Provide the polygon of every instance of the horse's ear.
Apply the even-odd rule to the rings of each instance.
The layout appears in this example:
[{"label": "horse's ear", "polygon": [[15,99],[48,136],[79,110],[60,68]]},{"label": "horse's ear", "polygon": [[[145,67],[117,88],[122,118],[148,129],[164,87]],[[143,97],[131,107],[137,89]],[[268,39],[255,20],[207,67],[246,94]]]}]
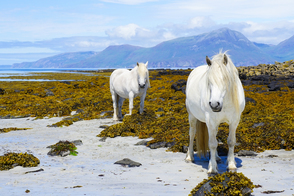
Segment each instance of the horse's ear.
[{"label": "horse's ear", "polygon": [[227,55],[225,53],[224,55],[224,62],[223,60],[224,65],[227,65],[228,61]]},{"label": "horse's ear", "polygon": [[212,63],[208,56],[206,56],[206,61],[209,67],[210,66],[211,66]]},{"label": "horse's ear", "polygon": [[148,64],[148,60],[145,65],[147,68]]},{"label": "horse's ear", "polygon": [[139,66],[139,63],[137,61],[137,66]]}]

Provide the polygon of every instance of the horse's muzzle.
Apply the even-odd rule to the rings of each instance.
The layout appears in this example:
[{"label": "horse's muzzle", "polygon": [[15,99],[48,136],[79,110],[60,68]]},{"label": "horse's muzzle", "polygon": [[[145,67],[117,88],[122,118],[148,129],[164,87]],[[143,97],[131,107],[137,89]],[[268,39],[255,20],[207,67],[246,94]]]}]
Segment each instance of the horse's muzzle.
[{"label": "horse's muzzle", "polygon": [[218,102],[214,103],[214,104],[211,102],[209,102],[209,104],[213,112],[220,112],[222,109],[222,105]]}]

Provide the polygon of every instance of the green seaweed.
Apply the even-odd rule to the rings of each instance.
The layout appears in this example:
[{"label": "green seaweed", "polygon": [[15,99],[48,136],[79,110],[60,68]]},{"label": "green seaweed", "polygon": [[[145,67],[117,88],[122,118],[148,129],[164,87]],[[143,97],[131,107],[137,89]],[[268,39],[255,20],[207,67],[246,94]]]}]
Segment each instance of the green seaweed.
[{"label": "green seaweed", "polygon": [[55,144],[50,146],[51,150],[50,152],[56,154],[56,155],[60,155],[63,151],[64,152],[70,151],[70,155],[77,156],[78,152],[77,151],[76,152],[77,148],[74,143],[67,141],[59,141],[59,142]]}]

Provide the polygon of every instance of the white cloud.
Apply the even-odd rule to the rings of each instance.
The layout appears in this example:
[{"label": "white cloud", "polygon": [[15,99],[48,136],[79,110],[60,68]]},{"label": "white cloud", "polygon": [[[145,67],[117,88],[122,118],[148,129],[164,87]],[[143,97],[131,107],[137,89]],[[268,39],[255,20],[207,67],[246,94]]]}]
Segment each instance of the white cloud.
[{"label": "white cloud", "polygon": [[204,27],[207,28],[212,26],[216,24],[215,23],[210,17],[206,17],[198,16],[199,17],[195,17],[191,19],[187,25],[188,30],[189,29],[200,28]]},{"label": "white cloud", "polygon": [[294,23],[289,21],[266,22],[262,23],[259,23],[248,21],[250,22],[247,22],[248,25],[241,29],[240,28],[240,32],[244,34],[246,37],[252,41],[256,42],[273,44],[277,44],[282,41],[294,35]]},{"label": "white cloud", "polygon": [[140,38],[148,37],[150,31],[147,29],[141,27],[135,24],[130,24],[123,26],[119,26],[117,27],[106,31],[106,33],[109,37],[114,38],[122,38],[128,40],[132,39],[133,38],[142,37]]}]

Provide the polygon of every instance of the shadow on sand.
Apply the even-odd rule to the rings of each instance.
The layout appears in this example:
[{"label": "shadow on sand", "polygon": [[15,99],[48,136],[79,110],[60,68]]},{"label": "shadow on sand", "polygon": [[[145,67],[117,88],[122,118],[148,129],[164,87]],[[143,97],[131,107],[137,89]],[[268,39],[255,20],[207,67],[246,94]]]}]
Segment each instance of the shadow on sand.
[{"label": "shadow on sand", "polygon": [[[207,170],[208,170],[209,160],[209,155],[208,155],[205,157],[202,156],[201,158],[196,154],[194,154],[194,160],[195,158],[194,164],[198,165]],[[217,162],[218,168],[218,172],[221,174],[227,171],[227,156],[220,156],[221,160],[221,162]],[[235,158],[236,164],[237,168],[243,167],[242,166],[242,160],[236,157]]]}]

